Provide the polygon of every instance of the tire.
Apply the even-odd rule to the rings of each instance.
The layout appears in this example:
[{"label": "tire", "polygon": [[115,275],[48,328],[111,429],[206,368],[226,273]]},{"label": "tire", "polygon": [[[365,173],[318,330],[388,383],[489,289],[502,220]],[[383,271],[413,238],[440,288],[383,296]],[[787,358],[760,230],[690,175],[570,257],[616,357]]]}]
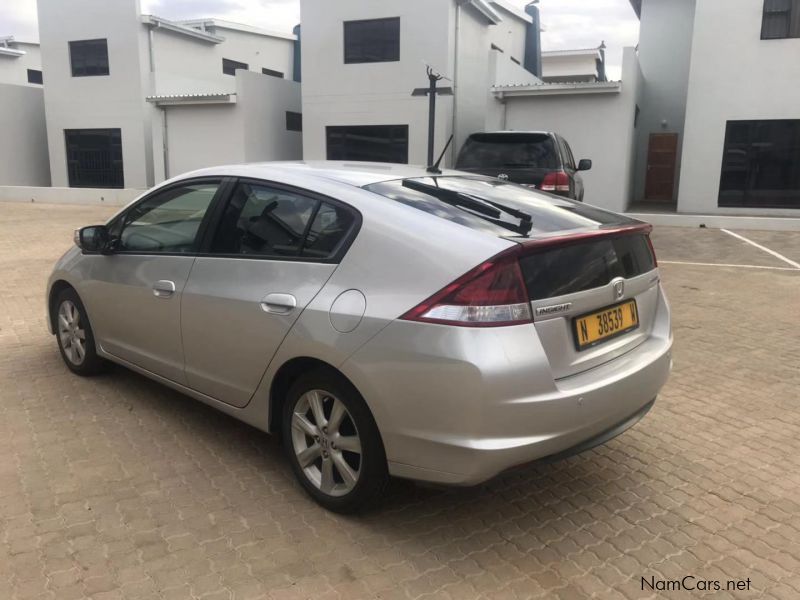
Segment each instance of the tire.
[{"label": "tire", "polygon": [[58,294],[54,308],[55,333],[60,353],[67,367],[74,373],[81,376],[92,376],[105,371],[109,364],[97,355],[95,341],[90,322],[84,306],[75,290],[71,288],[66,288]]},{"label": "tire", "polygon": [[354,386],[338,374],[325,370],[318,370],[302,376],[291,386],[285,402],[282,418],[282,431],[285,450],[295,475],[302,486],[314,500],[328,510],[344,514],[364,511],[378,503],[389,479],[385,452],[377,426],[365,402]]}]

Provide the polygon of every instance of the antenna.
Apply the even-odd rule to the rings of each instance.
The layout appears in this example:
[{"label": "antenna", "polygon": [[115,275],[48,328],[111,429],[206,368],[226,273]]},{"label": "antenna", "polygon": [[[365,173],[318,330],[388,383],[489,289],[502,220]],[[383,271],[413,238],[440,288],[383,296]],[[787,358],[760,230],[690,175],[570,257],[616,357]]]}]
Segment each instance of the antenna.
[{"label": "antenna", "polygon": [[438,168],[449,146],[453,139],[453,134],[451,134],[443,150],[437,160],[434,164],[427,167],[426,172],[434,174],[440,174],[443,172]]}]

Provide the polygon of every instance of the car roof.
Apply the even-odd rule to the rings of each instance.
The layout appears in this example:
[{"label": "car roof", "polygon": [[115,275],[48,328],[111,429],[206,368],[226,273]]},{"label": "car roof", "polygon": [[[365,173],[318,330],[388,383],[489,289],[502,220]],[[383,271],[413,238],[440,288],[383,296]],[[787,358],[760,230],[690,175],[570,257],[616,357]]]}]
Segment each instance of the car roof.
[{"label": "car roof", "polygon": [[[385,181],[418,177],[427,177],[431,175],[423,166],[375,162],[339,161],[293,161],[291,162],[270,162],[220,166],[203,169],[181,175],[178,179],[191,177],[215,175],[220,176],[250,177],[259,179],[280,180],[282,176],[290,175],[330,181],[361,187]],[[470,175],[463,172],[442,168],[442,175]]]}]

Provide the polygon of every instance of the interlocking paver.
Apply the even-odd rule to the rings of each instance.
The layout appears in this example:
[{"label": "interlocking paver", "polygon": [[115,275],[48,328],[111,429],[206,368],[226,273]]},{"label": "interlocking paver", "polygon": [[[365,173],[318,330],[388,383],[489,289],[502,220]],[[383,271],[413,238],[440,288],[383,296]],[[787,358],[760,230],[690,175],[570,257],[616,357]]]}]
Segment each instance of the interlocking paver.
[{"label": "interlocking paver", "polygon": [[[326,514],[303,495],[293,480],[276,440],[122,368],[90,381],[72,376],[62,365],[53,339],[45,333],[43,286],[55,258],[69,246],[72,228],[106,219],[113,208],[0,203],[0,519],[0,599],[47,598],[198,599],[351,598],[650,598],[658,595],[642,587],[640,577],[752,579],[751,592],[718,592],[709,597],[796,598],[800,592],[800,343],[800,272],[663,264],[661,273],[674,310],[675,372],[652,412],[635,428],[604,446],[560,463],[532,466],[472,490],[436,490],[393,481],[385,507],[358,518]],[[714,230],[658,229],[653,237],[660,256],[672,260],[779,266],[773,257]],[[783,234],[750,234],[760,242],[795,255],[797,241]]]}]

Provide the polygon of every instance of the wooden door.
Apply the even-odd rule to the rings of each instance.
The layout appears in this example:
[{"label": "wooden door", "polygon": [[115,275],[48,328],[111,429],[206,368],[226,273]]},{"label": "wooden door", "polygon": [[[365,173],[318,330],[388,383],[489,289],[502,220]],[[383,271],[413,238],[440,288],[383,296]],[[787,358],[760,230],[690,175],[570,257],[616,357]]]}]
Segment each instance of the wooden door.
[{"label": "wooden door", "polygon": [[669,202],[673,201],[677,155],[678,133],[656,133],[650,135],[649,141],[645,193],[645,200]]}]

